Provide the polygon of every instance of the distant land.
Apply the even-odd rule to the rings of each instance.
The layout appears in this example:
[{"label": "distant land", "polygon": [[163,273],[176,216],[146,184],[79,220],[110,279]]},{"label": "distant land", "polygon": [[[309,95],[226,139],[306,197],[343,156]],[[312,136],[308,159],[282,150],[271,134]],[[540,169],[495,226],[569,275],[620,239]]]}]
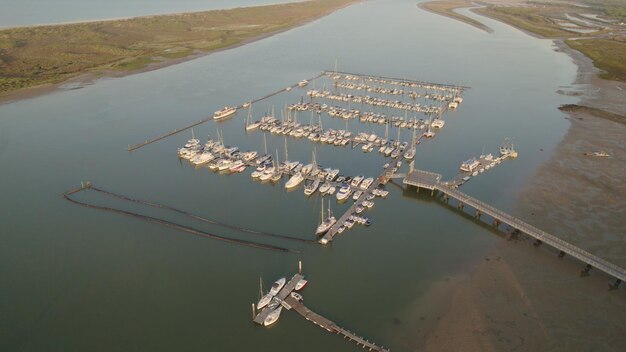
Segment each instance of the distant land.
[{"label": "distant land", "polygon": [[222,49],[232,47],[298,26],[331,13],[357,0],[311,0],[304,2],[177,14],[139,17],[128,19],[13,28],[0,30],[0,95],[32,87],[56,84],[85,73],[116,76],[162,67]]},{"label": "distant land", "polygon": [[[582,0],[578,3],[549,1],[543,2],[516,0],[499,1],[493,0],[482,0],[479,5],[485,5],[472,10],[477,13],[503,22],[539,37],[563,40],[570,48],[577,50],[593,60],[595,66],[604,71],[600,76],[605,79],[626,82],[626,12],[626,1],[620,0]],[[480,6],[468,0],[443,0],[423,3],[419,3],[421,8],[447,17],[453,18],[484,30],[490,30],[485,25],[467,16],[457,13],[455,9]]]}]

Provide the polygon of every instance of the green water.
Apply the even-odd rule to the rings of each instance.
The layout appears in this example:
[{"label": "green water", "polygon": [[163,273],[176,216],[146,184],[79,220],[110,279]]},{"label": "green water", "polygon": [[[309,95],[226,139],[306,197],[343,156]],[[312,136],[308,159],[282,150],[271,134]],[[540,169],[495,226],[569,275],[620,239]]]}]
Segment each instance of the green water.
[{"label": "green water", "polygon": [[[492,34],[419,10],[412,1],[373,1],[351,6],[318,21],[254,43],[153,72],[114,79],[102,79],[92,85],[0,106],[0,183],[2,190],[0,213],[0,349],[10,351],[152,350],[273,351],[361,350],[355,346],[305,321],[293,312],[285,312],[277,324],[268,330],[251,324],[251,303],[257,299],[259,275],[267,282],[293,273],[302,259],[309,284],[303,294],[309,308],[391,349],[401,345],[389,336],[403,321],[397,318],[437,280],[458,272],[500,238],[485,228],[430,199],[389,185],[390,195],[367,214],[373,221],[371,228],[355,227],[326,247],[275,240],[262,241],[303,251],[299,254],[284,254],[234,246],[113,214],[79,207],[62,199],[61,193],[87,180],[102,188],[137,198],[153,200],[246,227],[310,239],[319,217],[319,197],[305,198],[301,189],[286,193],[283,187],[252,182],[248,172],[227,177],[179,162],[175,151],[191,136],[185,132],[128,154],[126,146],[207,116],[224,105],[234,105],[284,87],[332,66],[337,58],[340,70],[471,86],[460,109],[448,115],[445,128],[435,139],[419,146],[416,159],[417,167],[441,173],[447,178],[455,176],[461,161],[480,154],[483,147],[493,153],[505,136],[513,137],[521,157],[492,169],[463,186],[466,192],[511,212],[517,193],[559,140],[568,126],[556,106],[575,101],[554,92],[574,79],[575,67],[566,55],[555,52],[550,41],[532,38],[496,22],[484,20],[496,30]],[[376,153],[317,145],[317,162],[353,174],[377,175],[384,160]],[[76,197],[166,218],[222,235],[251,239],[240,234],[173,215],[110,200],[91,192]],[[219,124],[227,144],[263,150],[261,133],[244,134],[244,112],[235,117]],[[289,158],[308,162],[314,144],[289,140]],[[215,135],[216,124],[211,122],[193,129],[197,136]],[[301,94],[296,90],[269,101],[279,107]],[[283,152],[283,138],[268,137],[269,150]],[[257,116],[268,107],[261,105],[253,107]]]}]

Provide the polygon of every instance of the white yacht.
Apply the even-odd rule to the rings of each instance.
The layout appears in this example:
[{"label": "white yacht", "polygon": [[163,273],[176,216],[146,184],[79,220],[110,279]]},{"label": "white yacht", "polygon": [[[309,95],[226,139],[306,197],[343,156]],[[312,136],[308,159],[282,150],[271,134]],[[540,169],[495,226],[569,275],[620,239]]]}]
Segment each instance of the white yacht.
[{"label": "white yacht", "polygon": [[246,166],[245,165],[243,161],[239,160],[233,162],[229,169],[230,172],[242,172],[244,171]]},{"label": "white yacht", "polygon": [[286,278],[283,277],[274,282],[269,292],[272,296],[274,296],[282,289],[286,282]]},{"label": "white yacht", "polygon": [[373,182],[375,180],[371,177],[369,177],[362,181],[360,187],[363,190],[367,190]]},{"label": "white yacht", "polygon": [[318,188],[320,184],[320,180],[319,179],[315,179],[314,181],[305,186],[304,193],[307,196],[309,196],[313,194]]},{"label": "white yacht", "polygon": [[222,119],[232,115],[236,112],[237,108],[235,107],[231,107],[225,106],[225,107],[215,112],[213,118],[216,120]]},{"label": "white yacht", "polygon": [[277,308],[268,314],[264,321],[264,326],[268,326],[276,322],[278,319],[280,315],[282,310],[282,306],[278,306],[278,308]]},{"label": "white yacht", "polygon": [[230,160],[226,159],[221,159],[217,164],[217,168],[219,171],[223,171],[228,169],[232,166],[232,162]]},{"label": "white yacht", "polygon": [[316,235],[320,236],[327,232],[336,222],[336,218],[334,217],[330,208],[330,204],[329,202],[328,214],[326,218],[324,218],[323,204],[323,200],[322,199],[321,217],[321,221],[316,230]]},{"label": "white yacht", "polygon": [[270,181],[274,183],[278,182],[282,177],[283,173],[280,169],[276,168],[275,169],[271,176],[270,177]]},{"label": "white yacht", "polygon": [[364,193],[360,190],[359,190],[355,192],[354,191],[353,197],[352,197],[354,201],[357,201],[361,195]]},{"label": "white yacht", "polygon": [[300,87],[306,87],[304,86],[308,85],[309,82],[307,80],[303,80],[299,82],[298,85]]},{"label": "white yacht", "polygon": [[337,169],[333,169],[329,171],[328,172],[326,178],[329,181],[333,181],[337,176],[339,172],[339,170]]},{"label": "white yacht", "polygon": [[292,176],[287,182],[284,187],[288,189],[296,187],[304,180],[304,176],[299,172],[298,172]]},{"label": "white yacht", "polygon": [[201,165],[206,163],[214,159],[215,157],[209,152],[206,152],[198,154],[189,160],[189,161],[195,165]]},{"label": "white yacht", "polygon": [[259,177],[261,181],[266,181],[270,179],[274,172],[274,167],[267,167]]},{"label": "white yacht", "polygon": [[368,200],[364,200],[362,203],[362,205],[368,208],[369,208],[373,207],[374,203],[373,201]]},{"label": "white yacht", "polygon": [[337,195],[336,196],[338,201],[342,201],[347,199],[350,195],[352,192],[349,185],[345,184],[344,184],[337,193]]},{"label": "white yacht", "polygon": [[460,169],[461,171],[470,172],[474,171],[480,164],[480,162],[474,158],[472,158],[465,161],[461,164]]},{"label": "white yacht", "polygon": [[416,152],[416,151],[415,147],[408,149],[404,154],[404,158],[408,160],[410,160],[414,159]]},{"label": "white yacht", "polygon": [[258,152],[256,151],[250,151],[242,153],[242,159],[247,162],[249,162],[256,158],[258,154]]},{"label": "white yacht", "polygon": [[360,183],[364,178],[364,176],[362,175],[357,175],[359,176],[355,176],[352,180],[350,186],[354,188],[358,187]]},{"label": "white yacht", "polygon": [[300,291],[301,290],[305,287],[308,282],[308,281],[303,278],[296,284],[295,289],[296,291]]},{"label": "white yacht", "polygon": [[261,126],[261,122],[260,121],[256,121],[254,122],[248,123],[246,126],[246,131],[251,131],[260,127]]},{"label": "white yacht", "polygon": [[322,194],[326,194],[329,190],[331,186],[331,184],[327,182],[324,182],[319,188],[319,192]]},{"label": "white yacht", "polygon": [[445,121],[441,119],[437,118],[432,121],[431,126],[434,128],[443,128],[445,124]]},{"label": "white yacht", "polygon": [[271,294],[267,293],[258,301],[256,309],[261,309],[269,304],[273,297]]}]

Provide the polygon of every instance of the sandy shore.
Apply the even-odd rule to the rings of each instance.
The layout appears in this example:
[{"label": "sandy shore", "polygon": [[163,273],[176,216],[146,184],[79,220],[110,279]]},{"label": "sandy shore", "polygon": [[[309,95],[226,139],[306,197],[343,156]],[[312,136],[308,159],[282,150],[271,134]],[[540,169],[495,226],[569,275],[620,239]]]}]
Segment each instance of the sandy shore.
[{"label": "sandy shore", "polygon": [[[579,275],[584,264],[567,257],[558,259],[556,251],[544,246],[536,248],[528,237],[520,236],[511,240],[502,240],[489,250],[487,255],[464,272],[436,283],[427,294],[418,298],[407,310],[406,322],[392,337],[402,343],[407,350],[418,351],[626,351],[626,300],[623,283],[619,291],[608,288],[613,279],[596,271],[586,278]],[[519,193],[516,214],[534,224],[618,265],[626,267],[626,145],[626,124],[601,117],[584,109],[562,113],[571,123],[568,131],[547,162],[538,169],[525,190]],[[557,49],[566,52],[578,67],[577,78],[571,87],[564,87],[560,93],[580,97],[579,104],[626,117],[626,83],[603,80],[597,77],[598,71],[587,57],[556,40]],[[612,155],[607,158],[584,156],[585,152],[604,150]]]},{"label": "sandy shore", "polygon": [[[42,95],[64,90],[73,89],[78,89],[94,83],[97,79],[104,78],[115,78],[152,71],[195,59],[215,53],[236,48],[244,45],[270,37],[287,31],[307,24],[336,12],[357,2],[359,0],[354,0],[342,6],[332,9],[327,13],[319,17],[298,23],[291,27],[249,38],[239,43],[230,46],[207,52],[197,51],[185,57],[172,59],[166,58],[153,58],[158,61],[151,63],[142,69],[128,71],[122,70],[104,70],[88,72],[84,73],[55,84],[46,84],[40,85],[5,93],[0,93],[0,104],[5,104],[25,99],[37,97]],[[93,21],[87,21],[84,23],[95,22],[101,22],[104,20],[97,20]],[[299,2],[304,0],[296,0],[293,2]],[[178,13],[174,15],[180,15],[186,13]],[[155,17],[153,16],[139,16],[142,17]]]}]

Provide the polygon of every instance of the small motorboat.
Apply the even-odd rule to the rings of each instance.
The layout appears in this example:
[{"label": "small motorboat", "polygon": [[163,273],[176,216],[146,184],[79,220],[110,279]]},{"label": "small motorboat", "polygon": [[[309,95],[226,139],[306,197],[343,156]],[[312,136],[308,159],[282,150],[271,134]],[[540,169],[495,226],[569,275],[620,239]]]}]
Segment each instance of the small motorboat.
[{"label": "small motorboat", "polygon": [[272,286],[269,292],[272,296],[274,296],[282,289],[286,282],[286,278],[283,277],[283,278],[278,279]]},{"label": "small motorboat", "polygon": [[302,279],[296,284],[295,289],[297,291],[299,291],[305,287],[308,282],[306,279]]}]

